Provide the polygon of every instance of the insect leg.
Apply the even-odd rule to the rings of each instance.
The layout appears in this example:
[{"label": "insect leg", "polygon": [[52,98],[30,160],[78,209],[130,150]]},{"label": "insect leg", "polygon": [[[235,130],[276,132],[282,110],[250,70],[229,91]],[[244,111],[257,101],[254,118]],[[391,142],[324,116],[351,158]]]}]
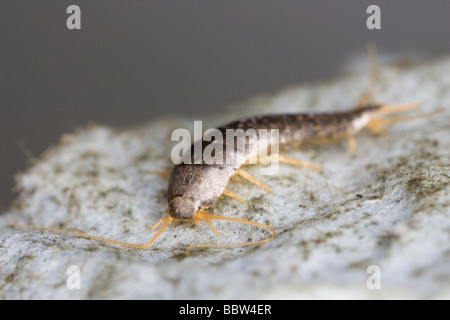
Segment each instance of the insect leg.
[{"label": "insect leg", "polygon": [[204,218],[205,222],[216,235],[220,235],[223,233],[216,231],[216,230],[211,223],[209,219]]},{"label": "insect leg", "polygon": [[310,169],[318,170],[322,170],[323,169],[319,166],[308,164],[300,161],[296,159],[291,158],[281,155],[278,156],[280,162],[282,162],[293,165],[300,166]]},{"label": "insect leg", "polygon": [[242,169],[239,169],[236,173],[236,175],[238,175],[242,177],[252,183],[265,190],[269,192],[272,192],[272,190],[254,177],[250,174]]},{"label": "insect leg", "polygon": [[157,221],[155,224],[149,227],[148,228],[148,229],[153,230],[159,226],[160,224],[164,222],[168,219],[169,215],[167,215]]},{"label": "insect leg", "polygon": [[230,180],[231,179],[237,182],[242,182],[242,179],[236,174],[232,176],[231,176]]},{"label": "insect leg", "polygon": [[169,178],[171,174],[171,172],[161,171],[147,171],[147,173],[154,174],[164,178]]},{"label": "insect leg", "polygon": [[266,164],[265,160],[270,159],[273,161],[277,162],[281,162],[293,165],[300,166],[310,169],[319,170],[319,171],[323,169],[320,166],[309,164],[302,162],[296,159],[291,158],[277,154],[276,155],[272,154],[271,155],[262,157],[258,157],[258,159],[259,163]]},{"label": "insect leg", "polygon": [[234,193],[226,189],[224,189],[223,194],[225,194],[227,196],[234,198],[242,203],[245,203],[245,200],[244,200]]},{"label": "insect leg", "polygon": [[263,244],[271,241],[275,238],[276,234],[275,229],[268,225],[258,223],[250,221],[229,217],[222,216],[210,215],[203,211],[199,211],[196,219],[205,220],[205,221],[210,220],[221,220],[235,222],[255,226],[266,229],[272,232],[272,235],[268,238],[262,240],[256,241],[251,241],[242,243],[220,244],[205,244],[191,245],[187,247],[186,252],[187,257],[193,248],[206,247],[222,247],[237,246],[256,245]]},{"label": "insect leg", "polygon": [[357,146],[356,144],[356,140],[354,136],[353,135],[349,135],[347,138],[350,150],[353,152],[356,151]]}]

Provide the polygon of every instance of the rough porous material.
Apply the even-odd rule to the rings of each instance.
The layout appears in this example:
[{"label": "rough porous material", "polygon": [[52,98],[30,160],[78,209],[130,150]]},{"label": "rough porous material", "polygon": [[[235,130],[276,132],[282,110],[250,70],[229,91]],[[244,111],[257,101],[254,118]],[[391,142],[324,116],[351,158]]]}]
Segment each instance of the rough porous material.
[{"label": "rough porous material", "polygon": [[[165,198],[167,180],[147,172],[170,170],[171,132],[177,128],[192,128],[194,120],[204,120],[204,128],[218,126],[242,116],[273,112],[305,112],[345,110],[354,106],[369,81],[367,71],[316,84],[296,86],[244,102],[208,119],[198,116],[191,119],[162,119],[125,130],[93,125],[65,135],[17,178],[19,194],[10,211],[0,216],[0,299],[84,299],[93,298],[204,299],[393,298],[450,298],[450,57],[425,61],[405,62],[383,67],[373,100],[393,104],[408,101],[419,101],[422,107],[407,114],[428,113],[445,107],[445,112],[431,117],[392,125],[386,135],[362,134],[357,137],[357,151],[351,152],[346,142],[329,145],[306,147],[285,155],[324,167],[322,172],[281,164],[277,176],[261,176],[257,166],[247,167],[248,171],[273,189],[271,194],[245,181],[231,181],[228,188],[246,200],[245,204],[224,196],[208,211],[213,214],[236,217],[270,225],[278,231],[275,240],[262,246],[195,249],[186,257],[185,250],[188,245],[207,243],[230,243],[263,239],[269,235],[264,229],[228,222],[213,221],[215,228],[224,234],[216,236],[205,224],[173,223],[152,247],[141,251],[58,233],[7,227],[11,223],[41,225],[75,230],[103,237],[140,244],[147,242],[155,232],[146,228],[163,216],[167,205]],[[69,266],[79,266],[81,288],[70,289],[73,274]],[[381,288],[370,289],[367,284],[376,283],[371,276],[379,276]],[[374,265],[375,273],[368,272],[368,267]]]}]

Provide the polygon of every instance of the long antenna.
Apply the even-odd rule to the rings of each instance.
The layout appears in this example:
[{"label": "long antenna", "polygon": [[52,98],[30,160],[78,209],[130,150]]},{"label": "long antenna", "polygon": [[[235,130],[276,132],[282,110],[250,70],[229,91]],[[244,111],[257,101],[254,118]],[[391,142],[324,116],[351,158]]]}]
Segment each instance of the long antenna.
[{"label": "long antenna", "polygon": [[[251,225],[266,229],[272,232],[272,235],[268,238],[261,240],[257,241],[253,241],[241,243],[221,244],[201,244],[191,245],[187,247],[186,251],[186,255],[189,255],[191,250],[195,248],[204,247],[221,247],[238,246],[257,245],[266,243],[271,241],[275,238],[276,234],[275,229],[268,225],[258,223],[246,220],[229,217],[212,215],[207,214],[204,212],[199,212],[199,216],[197,219],[203,220],[211,227],[210,223],[208,223],[208,220],[221,220],[234,222]],[[211,228],[214,233],[219,234],[214,228]]]},{"label": "long antenna", "polygon": [[366,45],[366,49],[368,53],[371,63],[371,73],[369,85],[365,91],[360,98],[357,105],[359,108],[363,107],[368,104],[371,98],[374,89],[378,81],[379,75],[379,57],[377,47],[375,41],[369,41]]},{"label": "long antenna", "polygon": [[48,231],[68,234],[80,237],[108,243],[114,244],[130,248],[137,249],[144,249],[152,245],[165,229],[172,223],[173,219],[169,215],[163,225],[156,233],[148,243],[141,245],[134,244],[100,237],[95,236],[75,231],[68,230],[50,227],[48,227],[29,225],[11,224],[8,226],[19,228],[27,228]]}]

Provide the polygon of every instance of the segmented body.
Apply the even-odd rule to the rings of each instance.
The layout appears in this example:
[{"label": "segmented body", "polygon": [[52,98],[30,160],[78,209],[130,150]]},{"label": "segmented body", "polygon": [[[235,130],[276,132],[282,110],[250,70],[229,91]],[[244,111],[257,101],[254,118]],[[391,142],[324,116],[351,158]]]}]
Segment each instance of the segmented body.
[{"label": "segmented body", "polygon": [[259,145],[271,142],[263,141],[264,137],[259,136],[259,129],[279,129],[279,149],[284,150],[293,148],[302,144],[327,140],[334,140],[354,135],[364,128],[370,120],[372,114],[379,110],[380,105],[370,105],[349,111],[329,113],[279,114],[257,116],[239,119],[218,129],[222,132],[224,137],[223,146],[225,155],[225,145],[235,141],[226,141],[226,129],[241,129],[245,131],[252,128],[257,133],[246,140],[245,149],[234,148],[234,154],[233,161],[228,164],[208,164],[203,161],[201,164],[188,164],[182,163],[175,166],[171,174],[167,196],[169,207],[169,213],[173,218],[183,220],[191,219],[198,210],[210,207],[223,193],[230,179],[248,159],[256,152]]}]

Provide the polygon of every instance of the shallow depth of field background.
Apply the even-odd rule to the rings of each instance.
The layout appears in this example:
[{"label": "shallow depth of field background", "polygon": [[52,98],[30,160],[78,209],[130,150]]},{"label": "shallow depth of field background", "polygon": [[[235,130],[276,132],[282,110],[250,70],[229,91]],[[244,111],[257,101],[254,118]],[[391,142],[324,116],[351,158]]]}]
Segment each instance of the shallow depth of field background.
[{"label": "shallow depth of field background", "polygon": [[[354,0],[346,1],[323,0],[313,1],[262,0],[256,1],[213,1],[209,0],[133,1],[104,0],[94,1],[62,1],[58,0],[22,1],[5,0],[0,3],[0,138],[1,146],[0,187],[0,212],[7,210],[14,196],[12,191],[14,174],[26,168],[26,157],[18,146],[23,143],[34,155],[39,155],[64,132],[71,131],[89,122],[97,122],[121,127],[140,123],[162,115],[211,114],[231,103],[294,83],[319,80],[337,74],[340,65],[355,53],[362,51],[367,40],[374,39],[381,51],[393,53],[418,52],[435,55],[448,54],[450,47],[450,4],[449,0],[371,1]],[[80,5],[82,30],[66,29],[66,8],[72,4]],[[367,7],[372,4],[381,6],[381,30],[366,29]]]}]

